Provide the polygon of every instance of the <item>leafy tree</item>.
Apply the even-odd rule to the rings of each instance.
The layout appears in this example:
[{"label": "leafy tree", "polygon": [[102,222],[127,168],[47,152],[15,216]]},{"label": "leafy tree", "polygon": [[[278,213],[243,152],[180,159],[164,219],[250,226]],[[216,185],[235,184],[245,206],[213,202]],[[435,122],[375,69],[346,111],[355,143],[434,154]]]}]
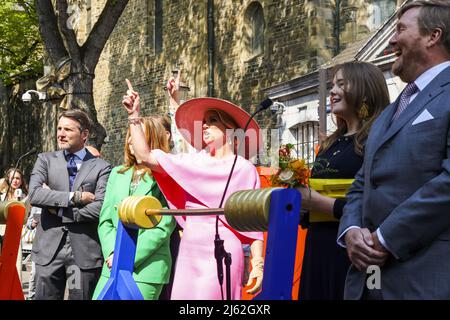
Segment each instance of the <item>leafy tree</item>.
[{"label": "leafy tree", "polygon": [[42,61],[43,47],[38,28],[38,21],[36,12],[34,8],[33,0],[0,0],[0,76],[3,80],[5,85],[9,85],[13,83],[18,82],[19,76],[36,76],[42,73]]}]

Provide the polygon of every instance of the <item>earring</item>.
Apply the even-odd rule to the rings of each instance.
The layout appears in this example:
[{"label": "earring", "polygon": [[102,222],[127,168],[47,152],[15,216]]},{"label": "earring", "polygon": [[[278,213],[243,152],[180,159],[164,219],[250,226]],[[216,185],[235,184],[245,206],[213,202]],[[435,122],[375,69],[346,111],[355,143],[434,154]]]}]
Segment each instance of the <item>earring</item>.
[{"label": "earring", "polygon": [[368,118],[369,114],[368,107],[365,101],[362,105],[358,112],[358,114],[359,118],[364,119]]}]

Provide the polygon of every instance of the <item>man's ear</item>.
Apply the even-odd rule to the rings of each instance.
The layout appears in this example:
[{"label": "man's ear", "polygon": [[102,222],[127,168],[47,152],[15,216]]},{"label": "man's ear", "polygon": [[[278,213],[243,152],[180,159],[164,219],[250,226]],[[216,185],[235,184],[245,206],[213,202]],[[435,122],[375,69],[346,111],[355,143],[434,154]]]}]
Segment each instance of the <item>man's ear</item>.
[{"label": "man's ear", "polygon": [[438,28],[435,28],[430,34],[429,39],[427,44],[427,48],[430,48],[438,44],[443,41],[442,40],[443,34],[442,29]]},{"label": "man's ear", "polygon": [[88,129],[84,129],[81,133],[81,137],[83,140],[85,144],[89,136],[89,131]]}]

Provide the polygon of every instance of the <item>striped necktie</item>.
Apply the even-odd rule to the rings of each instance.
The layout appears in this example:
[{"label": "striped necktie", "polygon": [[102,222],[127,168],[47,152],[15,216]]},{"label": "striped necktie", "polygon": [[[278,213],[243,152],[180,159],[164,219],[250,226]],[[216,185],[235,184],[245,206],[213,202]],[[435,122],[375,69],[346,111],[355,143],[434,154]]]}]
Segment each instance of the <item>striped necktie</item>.
[{"label": "striped necktie", "polygon": [[74,154],[69,154],[67,155],[66,156],[67,164],[67,168],[69,176],[69,181],[70,191],[72,191],[74,181],[77,174],[78,169],[76,164],[75,159],[77,156]]},{"label": "striped necktie", "polygon": [[406,108],[408,105],[410,101],[411,96],[415,94],[418,90],[418,89],[417,85],[413,82],[407,85],[401,94],[396,112],[395,113],[392,118],[392,121],[396,120],[399,116]]}]

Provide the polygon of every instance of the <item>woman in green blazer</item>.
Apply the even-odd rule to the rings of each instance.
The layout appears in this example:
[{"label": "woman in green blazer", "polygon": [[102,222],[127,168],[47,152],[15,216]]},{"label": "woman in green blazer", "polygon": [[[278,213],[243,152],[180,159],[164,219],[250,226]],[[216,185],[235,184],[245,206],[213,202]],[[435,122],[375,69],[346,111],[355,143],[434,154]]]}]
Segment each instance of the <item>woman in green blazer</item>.
[{"label": "woman in green blazer", "polygon": [[[167,207],[166,201],[152,176],[151,172],[147,167],[138,165],[131,143],[130,134],[128,129],[125,144],[125,163],[113,169],[110,175],[102,208],[100,214],[98,231],[105,262],[92,299],[96,300],[109,279],[111,270],[118,222],[118,206],[123,199],[131,195],[151,195],[159,199],[163,207]],[[144,230],[139,230],[133,276],[145,300],[157,299],[164,285],[169,279],[172,263],[169,244],[171,235],[176,223],[172,216],[164,216],[160,222],[155,228]],[[167,122],[163,117],[157,116],[141,118],[141,124],[144,129],[147,140],[152,149],[159,149],[169,152],[170,125],[168,129],[164,126]]]}]

